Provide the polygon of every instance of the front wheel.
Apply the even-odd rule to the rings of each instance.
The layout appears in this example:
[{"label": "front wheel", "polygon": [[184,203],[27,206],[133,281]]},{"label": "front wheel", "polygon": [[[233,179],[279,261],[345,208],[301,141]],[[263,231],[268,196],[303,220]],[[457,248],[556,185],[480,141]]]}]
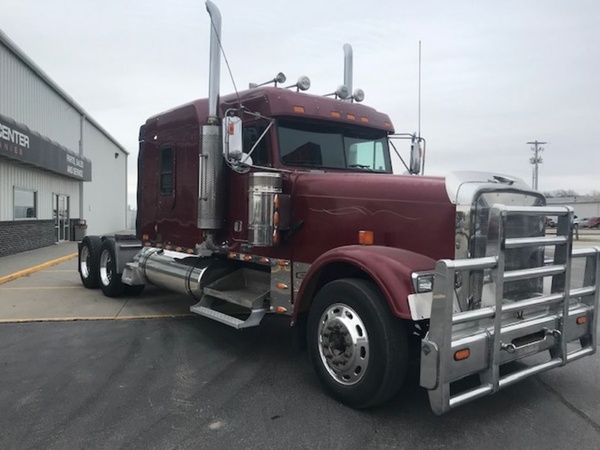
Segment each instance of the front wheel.
[{"label": "front wheel", "polygon": [[114,242],[106,238],[102,244],[100,253],[99,276],[100,286],[105,296],[112,297],[118,297],[122,295],[124,291],[124,285],[121,280],[121,274],[117,273]]},{"label": "front wheel", "polygon": [[380,404],[388,400],[398,392],[405,378],[407,363],[407,336],[402,322],[392,316],[382,295],[373,283],[362,279],[340,279],[325,285],[317,294],[309,314],[307,330],[308,352],[318,377],[332,396],[341,402],[355,408],[366,408]]}]

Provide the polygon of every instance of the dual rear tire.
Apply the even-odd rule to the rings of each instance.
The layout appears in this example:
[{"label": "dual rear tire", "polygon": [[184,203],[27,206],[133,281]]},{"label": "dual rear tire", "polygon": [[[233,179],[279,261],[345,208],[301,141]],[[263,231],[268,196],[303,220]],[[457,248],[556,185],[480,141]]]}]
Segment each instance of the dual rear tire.
[{"label": "dual rear tire", "polygon": [[99,264],[99,275],[100,287],[104,295],[108,297],[120,297],[124,292],[124,285],[121,280],[121,275],[117,270],[116,258],[114,244],[113,240],[105,239],[102,244],[101,248]]},{"label": "dual rear tire", "polygon": [[87,289],[94,289],[99,287],[99,274],[98,267],[102,242],[100,238],[96,236],[86,236],[83,240],[79,250],[78,269],[82,283]]},{"label": "dual rear tire", "polygon": [[142,292],[144,285],[136,286],[125,285],[121,279],[121,273],[118,273],[116,261],[115,244],[111,239],[102,239],[97,236],[88,236],[83,239],[79,253],[78,267],[82,284],[89,289],[94,289],[100,287],[104,295],[108,297],[118,297],[124,294],[133,296]]}]

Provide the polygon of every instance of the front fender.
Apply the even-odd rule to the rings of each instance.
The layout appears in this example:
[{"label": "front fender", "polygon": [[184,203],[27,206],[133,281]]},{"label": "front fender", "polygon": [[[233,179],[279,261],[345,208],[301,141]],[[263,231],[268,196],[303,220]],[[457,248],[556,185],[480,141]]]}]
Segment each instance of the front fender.
[{"label": "front fender", "polygon": [[293,319],[295,323],[300,310],[306,311],[320,285],[320,279],[333,264],[340,263],[352,266],[366,274],[379,288],[386,300],[394,316],[405,319],[412,319],[408,302],[408,295],[414,292],[411,279],[412,272],[419,271],[434,270],[436,261],[429,257],[406,250],[391,247],[351,245],[336,248],[329,251],[320,256],[310,267],[300,287],[294,309]]}]

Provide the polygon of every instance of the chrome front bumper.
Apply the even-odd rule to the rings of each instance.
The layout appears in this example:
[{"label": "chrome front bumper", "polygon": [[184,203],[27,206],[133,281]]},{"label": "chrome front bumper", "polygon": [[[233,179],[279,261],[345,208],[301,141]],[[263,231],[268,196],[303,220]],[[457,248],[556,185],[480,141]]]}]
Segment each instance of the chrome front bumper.
[{"label": "chrome front bumper", "polygon": [[[572,210],[568,208],[535,207],[527,208],[494,205],[490,213],[490,236],[497,237],[488,243],[487,257],[463,260],[444,260],[437,262],[429,331],[421,344],[421,386],[428,388],[431,407],[438,415],[482,396],[488,395],[528,377],[592,354],[596,351],[597,310],[599,301],[600,259],[600,248],[572,250]],[[485,288],[493,303],[478,309],[455,313],[453,307],[456,272],[466,273],[475,270],[485,270],[489,275]],[[559,217],[557,236],[508,239],[504,237],[504,225],[508,214],[555,215]],[[542,246],[555,246],[555,256],[551,265],[508,271],[504,271],[504,250],[511,247]],[[505,282],[532,278],[552,278],[550,292],[517,301],[503,299],[503,286]],[[585,270],[582,288],[570,289],[571,262],[573,258],[585,258]],[[478,375],[479,381],[475,386],[459,392],[450,391],[452,383],[471,375]],[[508,366],[513,371],[500,371],[500,367],[517,360],[522,360],[523,364]]]}]

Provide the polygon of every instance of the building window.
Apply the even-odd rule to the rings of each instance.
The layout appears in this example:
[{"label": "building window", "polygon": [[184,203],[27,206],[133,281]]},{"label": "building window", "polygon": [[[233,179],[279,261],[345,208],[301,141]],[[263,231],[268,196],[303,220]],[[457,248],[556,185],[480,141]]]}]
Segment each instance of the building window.
[{"label": "building window", "polygon": [[172,149],[167,147],[162,149],[161,148],[160,176],[160,194],[165,195],[172,195],[173,191],[173,154]]},{"label": "building window", "polygon": [[14,219],[37,219],[37,193],[38,192],[16,187],[14,189]]}]

